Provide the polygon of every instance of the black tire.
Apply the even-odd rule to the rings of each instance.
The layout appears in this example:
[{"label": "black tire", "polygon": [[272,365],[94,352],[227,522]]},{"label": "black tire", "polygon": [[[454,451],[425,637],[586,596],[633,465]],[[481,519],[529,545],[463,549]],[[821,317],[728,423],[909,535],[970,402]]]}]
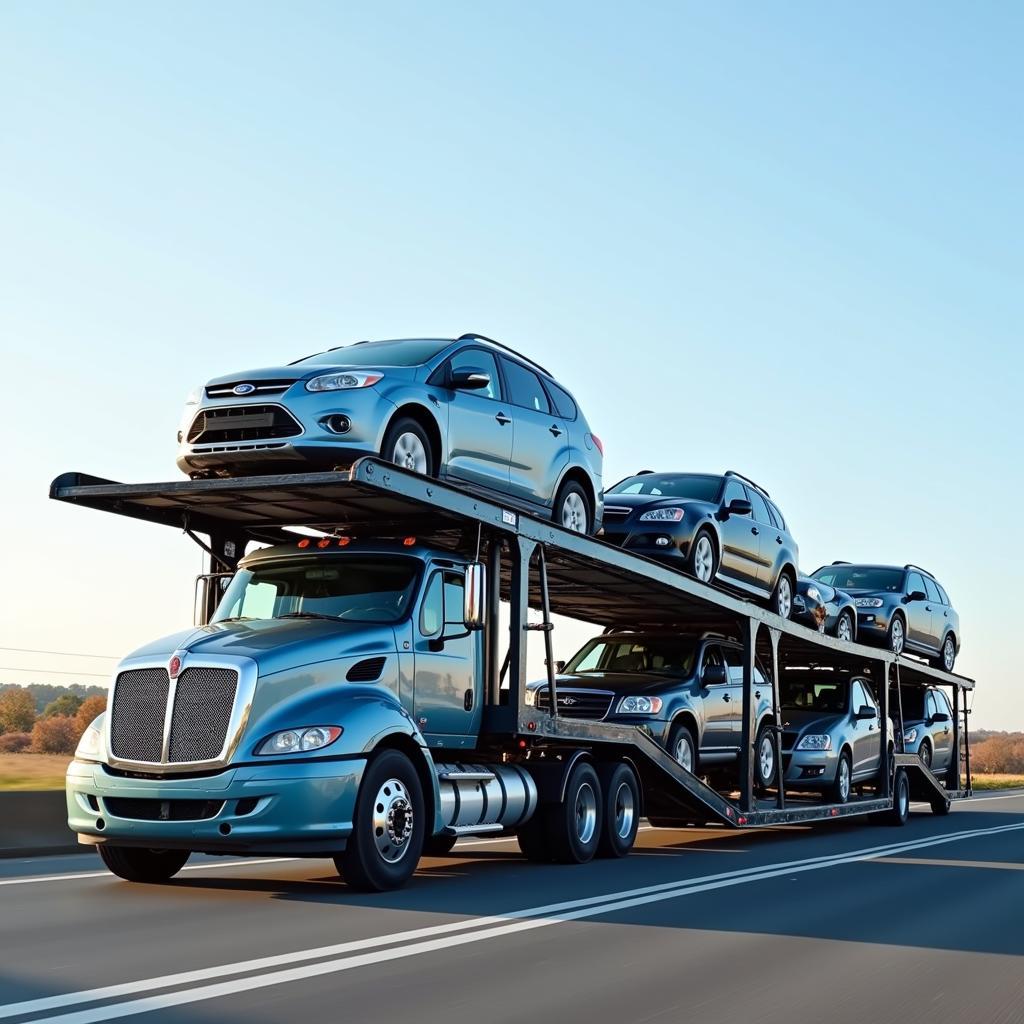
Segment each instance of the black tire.
[{"label": "black tire", "polygon": [[553,859],[557,862],[582,864],[591,860],[596,854],[601,835],[604,809],[600,781],[594,767],[588,762],[580,761],[571,769],[563,802],[550,805],[546,808],[545,830]]},{"label": "black tire", "polygon": [[458,839],[458,836],[440,833],[425,838],[423,845],[422,852],[422,856],[441,857],[446,856],[454,847]]},{"label": "black tire", "polygon": [[[334,859],[339,872],[350,887],[363,891],[385,891],[400,887],[412,876],[420,858],[426,831],[425,810],[420,780],[410,759],[401,751],[390,749],[381,752],[368,763],[357,795],[353,826],[345,852]],[[381,814],[388,824],[381,825]]]},{"label": "black tire", "polygon": [[641,803],[639,782],[633,769],[627,764],[599,765],[598,772],[604,796],[603,824],[598,845],[597,856],[605,858],[622,858],[630,852],[635,842],[639,824]]},{"label": "black tire", "polygon": [[796,590],[793,579],[786,570],[779,574],[772,592],[770,602],[770,609],[785,619],[791,618],[793,610],[793,600]]},{"label": "black tire", "polygon": [[[436,453],[426,431],[420,423],[409,417],[395,419],[388,427],[381,450],[381,456],[384,460],[425,475],[437,475]],[[422,447],[423,465],[419,465],[418,454],[415,459],[416,465],[401,459],[398,449],[399,441],[405,435],[410,435],[418,440]]]},{"label": "black tire", "polygon": [[[835,779],[828,791],[828,802],[834,804],[847,804],[852,790],[852,758],[849,750],[844,748],[841,752],[837,765]],[[845,786],[843,780],[843,773],[845,769]]]},{"label": "black tire", "polygon": [[842,629],[842,624],[844,620],[848,623],[849,633],[849,637],[848,642],[856,642],[856,623],[853,614],[847,610],[843,610],[837,620],[835,634],[837,638],[846,639],[841,637]]},{"label": "black tire", "polygon": [[685,721],[677,721],[671,729],[667,745],[667,750],[670,755],[685,767],[685,760],[676,755],[681,743],[688,741],[691,753],[691,763],[688,770],[694,775],[699,775],[699,749],[696,737],[692,728]]},{"label": "black tire", "polygon": [[952,672],[955,665],[956,657],[956,646],[954,634],[948,633],[944,639],[938,655],[931,659],[931,665],[941,671]]},{"label": "black tire", "polygon": [[[575,481],[569,480],[561,485],[552,508],[552,520],[557,524],[573,532],[589,535],[593,528],[593,510],[589,499],[583,487]],[[572,509],[565,508],[567,502],[571,502]]]},{"label": "black tire", "polygon": [[717,574],[719,557],[715,538],[709,529],[700,528],[694,538],[689,547],[685,565],[686,573],[701,582],[709,583],[713,582]]},{"label": "black tire", "polygon": [[[892,617],[887,634],[887,648],[894,653],[901,654],[905,650],[906,630],[906,622],[902,615],[894,614]],[[897,641],[895,635],[895,624],[899,621],[902,638],[902,642],[897,650]]]},{"label": "black tire", "polygon": [[930,771],[933,763],[933,752],[929,740],[924,739],[920,745],[918,755],[924,766]]},{"label": "black tire", "polygon": [[516,835],[517,842],[522,853],[529,861],[537,863],[550,863],[554,858],[548,842],[545,829],[545,807],[539,807],[530,820],[518,828]]},{"label": "black tire", "polygon": [[899,768],[895,774],[893,782],[893,807],[887,814],[886,820],[888,824],[895,826],[902,826],[906,824],[909,817],[910,799],[910,790],[909,779],[905,770]]},{"label": "black tire", "polygon": [[933,814],[937,816],[945,816],[949,814],[951,809],[951,799],[947,799],[937,798],[932,801],[930,806]]},{"label": "black tire", "polygon": [[180,871],[190,857],[190,851],[151,849],[113,846],[104,843],[98,846],[98,852],[106,867],[114,874],[127,881],[143,883],[157,883],[166,882]]},{"label": "black tire", "polygon": [[[765,722],[759,727],[754,747],[755,767],[755,784],[759,789],[764,790],[771,788],[776,782],[778,767],[773,726],[769,722]],[[766,744],[764,753],[770,752],[770,761],[767,772],[762,756],[762,744]]]}]

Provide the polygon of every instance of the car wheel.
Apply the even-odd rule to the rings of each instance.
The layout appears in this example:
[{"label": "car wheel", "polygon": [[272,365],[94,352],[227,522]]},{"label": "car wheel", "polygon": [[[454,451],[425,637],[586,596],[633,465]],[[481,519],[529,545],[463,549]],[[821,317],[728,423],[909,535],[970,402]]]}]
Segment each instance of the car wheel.
[{"label": "car wheel", "polygon": [[383,751],[371,761],[365,772],[357,794],[353,828],[344,853],[335,858],[335,863],[348,885],[362,891],[383,891],[398,888],[411,877],[419,861],[425,836],[425,813],[421,785],[413,764],[403,752],[389,749]]},{"label": "car wheel", "polygon": [[640,788],[635,772],[628,764],[601,765],[598,770],[604,796],[604,822],[598,847],[598,857],[619,858],[626,856],[634,846],[640,819]]},{"label": "car wheel", "polygon": [[400,467],[424,475],[431,475],[434,470],[434,455],[430,441],[424,429],[417,421],[407,417],[396,421],[389,426],[382,448],[382,458]]},{"label": "car wheel", "polygon": [[901,615],[893,615],[888,632],[888,647],[893,653],[898,655],[902,654],[905,645],[906,633],[905,623]]},{"label": "car wheel", "polygon": [[584,534],[589,534],[591,530],[591,515],[589,501],[583,487],[576,482],[571,480],[564,483],[560,489],[554,505],[552,519],[568,531]]},{"label": "car wheel", "polygon": [[935,667],[948,672],[952,672],[956,658],[956,649],[955,640],[952,634],[947,634],[942,646],[939,657],[933,661]]},{"label": "car wheel", "polygon": [[919,749],[919,757],[923,764],[927,769],[931,770],[933,759],[933,754],[931,746],[928,740],[923,740]]},{"label": "car wheel", "polygon": [[143,883],[155,883],[166,882],[180,870],[190,857],[190,851],[136,848],[111,846],[104,843],[98,846],[98,852],[105,865],[111,872],[124,880]]},{"label": "car wheel", "polygon": [[791,615],[793,606],[793,583],[788,573],[782,572],[779,576],[771,597],[771,609],[783,619],[789,619]]},{"label": "car wheel", "polygon": [[706,530],[700,530],[690,547],[686,563],[686,571],[700,582],[709,583],[714,579],[717,571],[715,546],[710,533]]},{"label": "car wheel", "polygon": [[852,788],[852,760],[849,751],[844,749],[841,754],[837,765],[835,779],[829,792],[829,799],[832,804],[846,804],[849,800]]},{"label": "car wheel", "polygon": [[671,730],[667,747],[669,754],[683,767],[696,776],[698,769],[698,761],[697,744],[693,732],[687,724],[679,722]]},{"label": "car wheel", "polygon": [[757,785],[762,789],[770,788],[775,782],[777,764],[774,731],[773,726],[767,722],[762,724],[758,732],[755,747],[755,776]]},{"label": "car wheel", "polygon": [[854,629],[852,616],[849,612],[845,611],[839,617],[836,628],[836,636],[840,641],[847,642],[853,642],[854,636]]}]

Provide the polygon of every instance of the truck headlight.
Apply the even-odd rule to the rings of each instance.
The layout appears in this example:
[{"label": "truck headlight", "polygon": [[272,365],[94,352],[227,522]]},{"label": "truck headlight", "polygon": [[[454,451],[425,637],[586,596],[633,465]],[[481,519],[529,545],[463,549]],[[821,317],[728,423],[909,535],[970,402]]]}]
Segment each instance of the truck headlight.
[{"label": "truck headlight", "polygon": [[799,742],[796,749],[801,750],[824,751],[831,750],[831,737],[827,734],[807,734]]},{"label": "truck headlight", "polygon": [[912,728],[904,732],[904,741],[907,743],[913,743],[917,741],[918,731],[916,728]]},{"label": "truck headlight", "polygon": [[79,741],[75,754],[75,758],[85,760],[96,760],[101,757],[102,747],[102,728],[106,713],[100,713],[86,729]]},{"label": "truck headlight", "polygon": [[628,696],[621,699],[618,706],[617,713],[634,714],[656,714],[661,711],[663,704],[662,699],[658,697],[638,696]]},{"label": "truck headlight", "polygon": [[354,389],[369,387],[380,381],[383,377],[382,373],[372,371],[368,372],[339,372],[322,375],[309,380],[305,386],[307,391],[318,392]]},{"label": "truck headlight", "polygon": [[343,731],[341,727],[333,726],[318,726],[285,730],[272,734],[261,742],[255,750],[256,755],[278,755],[314,751],[328,746],[340,737]]},{"label": "truck headlight", "polygon": [[883,606],[883,600],[879,598],[857,598],[855,601],[855,605],[860,608],[879,608]]},{"label": "truck headlight", "polygon": [[639,521],[644,522],[680,522],[684,517],[685,509],[676,507],[654,509],[644,513],[639,517]]}]

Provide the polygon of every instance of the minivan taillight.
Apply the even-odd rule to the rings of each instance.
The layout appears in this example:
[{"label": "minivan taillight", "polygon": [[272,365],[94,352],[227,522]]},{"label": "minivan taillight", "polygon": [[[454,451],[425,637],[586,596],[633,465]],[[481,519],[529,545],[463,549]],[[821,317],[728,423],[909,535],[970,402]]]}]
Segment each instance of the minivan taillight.
[{"label": "minivan taillight", "polygon": [[604,448],[603,443],[599,437],[595,434],[591,433],[590,437],[602,456],[604,455]]}]

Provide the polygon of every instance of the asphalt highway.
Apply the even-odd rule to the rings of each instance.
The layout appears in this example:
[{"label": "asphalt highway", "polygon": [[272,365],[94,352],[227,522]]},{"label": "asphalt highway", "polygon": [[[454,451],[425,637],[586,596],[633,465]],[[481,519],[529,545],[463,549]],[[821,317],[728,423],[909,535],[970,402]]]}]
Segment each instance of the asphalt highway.
[{"label": "asphalt highway", "polygon": [[195,858],[173,883],[137,886],[110,877],[94,855],[0,862],[0,1022],[148,1021],[152,1024],[269,1024],[356,1021],[443,1024],[547,1022],[677,1022],[773,1024],[895,1022],[1018,1024],[1024,1020],[1024,792],[976,797],[939,819],[920,807],[903,829],[849,821],[755,832],[644,829],[633,856],[576,867],[528,865],[513,840],[464,840],[448,857],[425,859],[408,888],[384,895],[353,895],[339,882],[327,860]]}]

